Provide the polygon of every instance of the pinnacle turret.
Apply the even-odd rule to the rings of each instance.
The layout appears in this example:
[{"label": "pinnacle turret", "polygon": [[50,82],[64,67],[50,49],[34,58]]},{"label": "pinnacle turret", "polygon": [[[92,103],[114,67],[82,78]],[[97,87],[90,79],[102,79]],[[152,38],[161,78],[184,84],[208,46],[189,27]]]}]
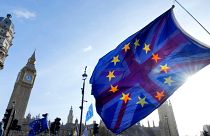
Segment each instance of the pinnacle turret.
[{"label": "pinnacle turret", "polygon": [[72,106],[71,106],[68,117],[67,123],[73,123],[73,110]]},{"label": "pinnacle turret", "polygon": [[35,61],[36,63],[35,50],[30,58],[29,58],[26,66],[33,70],[35,70]]},{"label": "pinnacle turret", "polygon": [[28,60],[28,63],[35,64],[36,60],[35,55],[35,50],[32,55]]}]

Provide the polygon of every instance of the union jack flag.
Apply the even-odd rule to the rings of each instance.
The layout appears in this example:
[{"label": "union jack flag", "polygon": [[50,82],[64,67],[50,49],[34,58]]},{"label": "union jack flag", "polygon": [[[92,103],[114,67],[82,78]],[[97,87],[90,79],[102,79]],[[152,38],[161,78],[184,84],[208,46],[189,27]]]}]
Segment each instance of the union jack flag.
[{"label": "union jack flag", "polygon": [[176,22],[173,12],[173,8],[171,8],[139,31],[129,37],[120,44],[113,50],[100,59],[91,77],[90,82],[92,85],[92,93],[96,100],[96,108],[98,113],[101,117],[107,128],[116,134],[118,134],[147,116],[164,102],[182,85],[187,77],[198,71],[210,63],[210,48],[207,47],[194,39],[183,31]]}]

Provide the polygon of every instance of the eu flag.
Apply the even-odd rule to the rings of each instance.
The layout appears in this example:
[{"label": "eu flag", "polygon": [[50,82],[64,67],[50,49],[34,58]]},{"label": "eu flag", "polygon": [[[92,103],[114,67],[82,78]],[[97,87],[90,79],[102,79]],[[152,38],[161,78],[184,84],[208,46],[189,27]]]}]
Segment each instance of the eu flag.
[{"label": "eu flag", "polygon": [[32,121],[29,125],[31,129],[29,132],[29,136],[34,136],[46,130],[48,130],[48,122],[46,117]]},{"label": "eu flag", "polygon": [[85,122],[86,122],[93,117],[93,105],[91,104],[88,109],[87,113],[86,114],[86,118]]},{"label": "eu flag", "polygon": [[92,85],[92,93],[96,100],[96,109],[108,129],[117,134],[121,132],[147,116],[156,109],[174,93],[184,82],[187,76],[192,74],[198,71],[210,63],[210,48],[208,48],[203,44],[194,39],[181,29],[174,17],[173,8],[171,8],[139,31],[129,37],[120,44],[113,50],[100,59],[93,72],[90,82]]}]

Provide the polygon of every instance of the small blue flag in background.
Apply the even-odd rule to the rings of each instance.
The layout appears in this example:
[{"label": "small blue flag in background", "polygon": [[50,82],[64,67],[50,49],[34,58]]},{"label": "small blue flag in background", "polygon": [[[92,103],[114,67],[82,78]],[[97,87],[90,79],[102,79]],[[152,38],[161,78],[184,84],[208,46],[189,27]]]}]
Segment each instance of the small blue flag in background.
[{"label": "small blue flag in background", "polygon": [[[92,87],[92,93],[96,100],[96,109],[108,129],[109,129],[116,134],[118,134],[147,116],[164,102],[183,84],[188,76],[195,73],[210,63],[210,49],[203,44],[197,41],[183,31],[177,23],[173,13],[173,8],[171,8],[146,26],[141,30],[130,36],[113,50],[100,59],[94,70],[90,80]],[[190,96],[186,96],[186,98]]]},{"label": "small blue flag in background", "polygon": [[29,136],[34,136],[46,130],[48,130],[49,126],[48,128],[48,124],[47,117],[46,117],[32,121],[29,125],[31,129],[29,132]]},{"label": "small blue flag in background", "polygon": [[93,105],[91,104],[88,109],[87,113],[86,114],[86,121],[84,122],[86,122],[91,118],[93,117]]}]

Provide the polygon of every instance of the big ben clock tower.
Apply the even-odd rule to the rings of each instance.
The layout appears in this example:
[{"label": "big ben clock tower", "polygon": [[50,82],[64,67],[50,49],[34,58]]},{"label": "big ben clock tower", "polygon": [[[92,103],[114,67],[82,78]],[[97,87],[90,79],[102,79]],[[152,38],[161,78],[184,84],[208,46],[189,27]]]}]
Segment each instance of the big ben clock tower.
[{"label": "big ben clock tower", "polygon": [[19,73],[11,96],[7,109],[11,108],[14,106],[16,112],[15,115],[15,119],[18,119],[21,123],[21,121],[24,117],[24,116],[28,102],[30,95],[31,91],[33,87],[36,75],[35,62],[36,61],[35,56],[35,51],[32,56],[29,58],[27,63],[26,66],[23,67]]}]

